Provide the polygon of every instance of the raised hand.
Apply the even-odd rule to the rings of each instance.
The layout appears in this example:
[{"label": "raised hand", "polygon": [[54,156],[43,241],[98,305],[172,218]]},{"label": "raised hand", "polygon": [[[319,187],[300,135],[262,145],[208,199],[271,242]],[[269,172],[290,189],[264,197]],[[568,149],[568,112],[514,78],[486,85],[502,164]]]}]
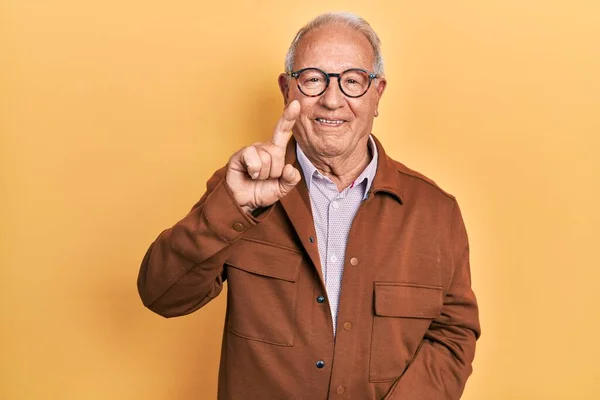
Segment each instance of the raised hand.
[{"label": "raised hand", "polygon": [[257,208],[270,206],[286,195],[301,179],[300,172],[289,164],[285,165],[285,156],[287,143],[291,137],[291,131],[300,113],[300,105],[298,101],[293,101],[285,109],[282,116],[278,122],[270,142],[262,143],[255,143],[236,152],[229,160],[226,175],[226,182],[231,189],[238,204],[249,213]]}]

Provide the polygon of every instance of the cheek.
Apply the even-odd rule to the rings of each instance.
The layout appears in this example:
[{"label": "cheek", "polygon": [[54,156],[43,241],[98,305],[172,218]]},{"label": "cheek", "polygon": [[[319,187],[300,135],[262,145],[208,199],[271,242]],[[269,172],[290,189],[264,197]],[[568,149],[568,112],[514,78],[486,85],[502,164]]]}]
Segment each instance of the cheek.
[{"label": "cheek", "polygon": [[370,118],[374,116],[375,110],[375,103],[371,101],[366,102],[362,102],[357,104],[351,105],[352,112],[359,123],[366,123]]},{"label": "cheek", "polygon": [[299,126],[300,132],[306,135],[310,135],[313,130],[312,124],[312,120],[305,115],[301,115],[298,120],[295,126]]},{"label": "cheek", "polygon": [[300,107],[301,109],[298,121],[303,124],[307,124],[311,122],[311,115],[315,114],[313,113],[314,106],[314,102],[305,96],[302,97],[304,98],[300,98],[296,99],[300,102]]},{"label": "cheek", "polygon": [[301,111],[299,116],[296,122],[295,127],[299,132],[300,133],[304,133],[311,130],[311,120],[307,111],[308,111],[305,106],[304,108],[301,102]]}]

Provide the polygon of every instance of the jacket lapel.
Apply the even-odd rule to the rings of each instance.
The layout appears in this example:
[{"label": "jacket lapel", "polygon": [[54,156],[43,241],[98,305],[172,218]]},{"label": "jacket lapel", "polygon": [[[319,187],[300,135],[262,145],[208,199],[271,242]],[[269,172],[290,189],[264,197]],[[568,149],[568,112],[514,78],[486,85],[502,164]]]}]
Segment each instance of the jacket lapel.
[{"label": "jacket lapel", "polygon": [[286,164],[291,164],[299,171],[302,176],[301,181],[284,197],[279,200],[293,226],[304,248],[315,268],[324,287],[324,281],[318,248],[317,239],[310,200],[305,179],[303,175],[302,170],[296,158],[296,142],[292,136],[288,144],[286,152]]}]

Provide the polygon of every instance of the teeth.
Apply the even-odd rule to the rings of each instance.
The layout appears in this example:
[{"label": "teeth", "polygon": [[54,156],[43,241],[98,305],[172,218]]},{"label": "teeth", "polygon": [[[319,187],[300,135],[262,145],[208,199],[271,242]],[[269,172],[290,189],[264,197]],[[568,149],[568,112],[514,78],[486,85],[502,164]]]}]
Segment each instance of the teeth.
[{"label": "teeth", "polygon": [[318,121],[322,123],[333,124],[340,124],[344,122],[343,120],[329,120],[322,118],[317,118],[317,122]]}]

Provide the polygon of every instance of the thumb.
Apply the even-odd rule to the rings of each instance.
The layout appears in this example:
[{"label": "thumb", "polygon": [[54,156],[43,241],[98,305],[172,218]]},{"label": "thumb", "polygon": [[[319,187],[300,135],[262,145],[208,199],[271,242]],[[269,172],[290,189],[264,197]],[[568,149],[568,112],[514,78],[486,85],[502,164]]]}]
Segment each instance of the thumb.
[{"label": "thumb", "polygon": [[286,195],[300,182],[301,178],[300,172],[296,169],[290,164],[285,165],[280,178],[279,179],[279,186],[282,197]]}]

